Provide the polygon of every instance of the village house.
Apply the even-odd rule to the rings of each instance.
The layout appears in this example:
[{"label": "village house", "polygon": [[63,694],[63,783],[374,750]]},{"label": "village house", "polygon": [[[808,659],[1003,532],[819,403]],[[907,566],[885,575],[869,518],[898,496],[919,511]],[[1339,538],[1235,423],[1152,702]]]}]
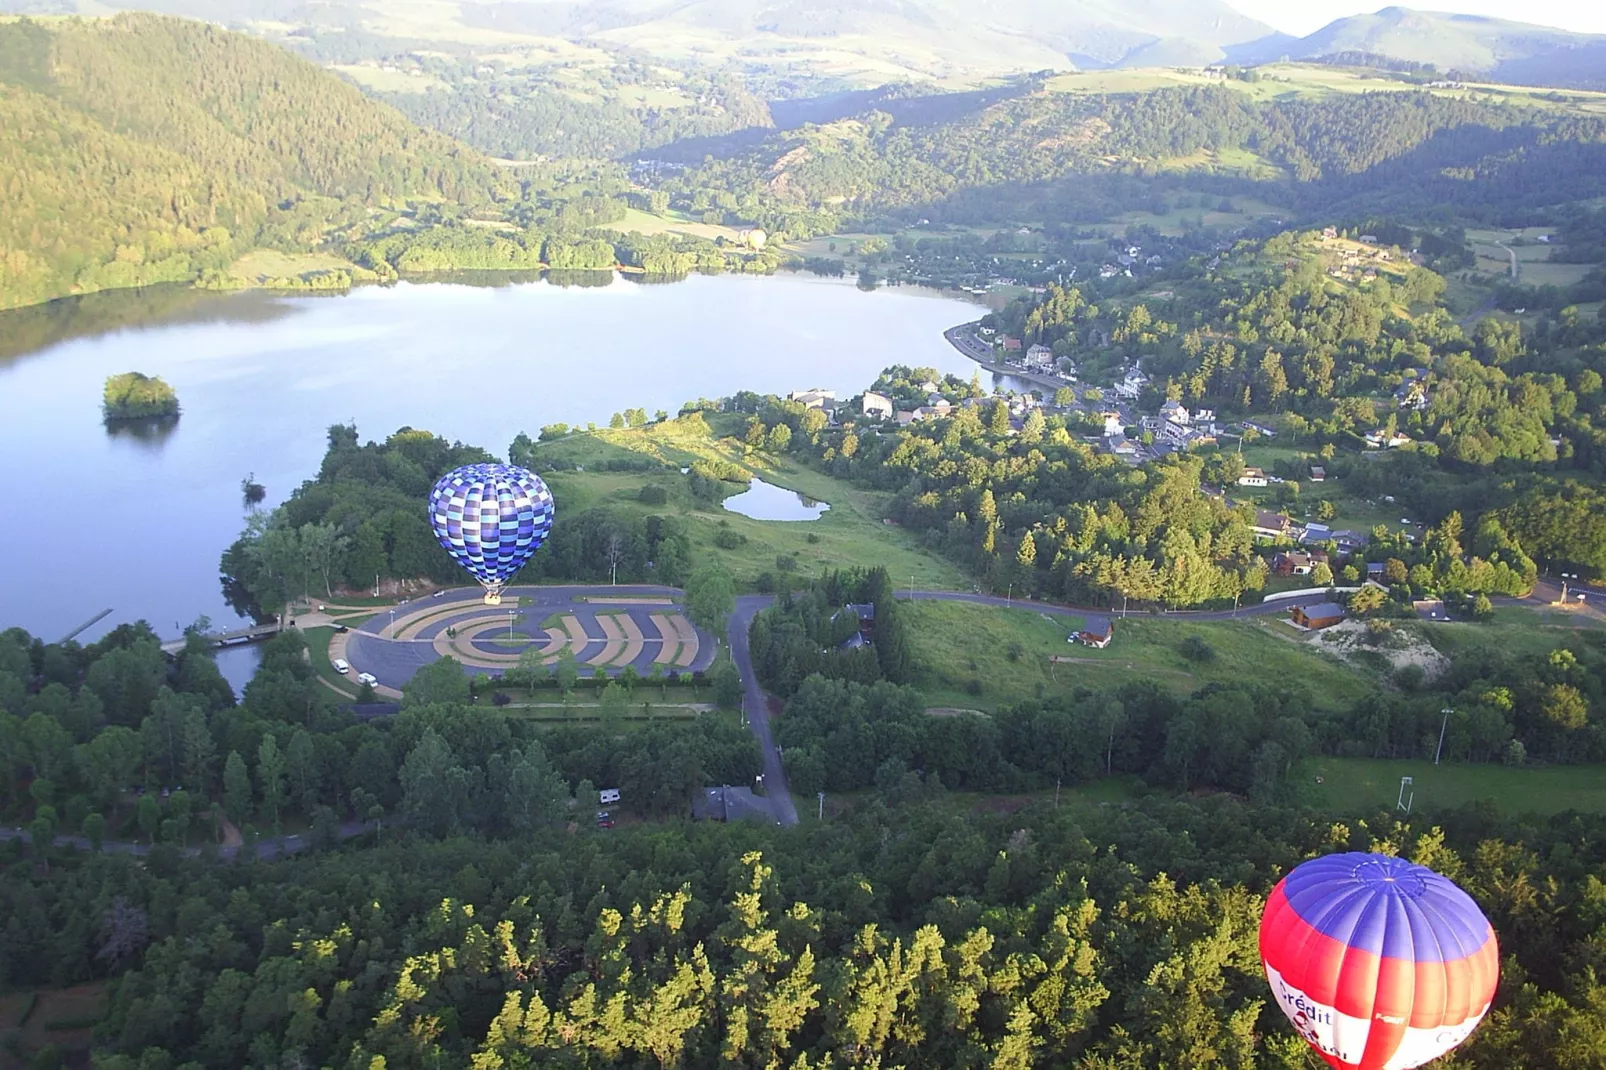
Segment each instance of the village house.
[{"label": "village house", "polygon": [[1288,516],[1267,510],[1257,510],[1255,518],[1251,525],[1251,530],[1255,535],[1268,539],[1284,539],[1291,538],[1295,527],[1294,521]]},{"label": "village house", "polygon": [[1279,576],[1307,576],[1313,571],[1314,563],[1312,555],[1302,552],[1280,552],[1273,558],[1272,571]]},{"label": "village house", "polygon": [[1325,468],[1321,466],[1312,466],[1310,469],[1310,482],[1317,483],[1324,482],[1326,478]]},{"label": "village house", "polygon": [[1104,440],[1105,448],[1114,455],[1124,458],[1134,458],[1137,454],[1137,444],[1122,434],[1107,435]]},{"label": "village house", "polygon": [[1371,539],[1368,535],[1351,529],[1340,529],[1332,532],[1331,538],[1340,554],[1349,555],[1364,549]]},{"label": "village house", "polygon": [[1049,347],[1039,344],[1035,344],[1026,351],[1024,366],[1029,369],[1050,373],[1054,371],[1057,365],[1052,351]]},{"label": "village house", "polygon": [[1100,413],[1104,422],[1104,435],[1109,436],[1124,434],[1125,426],[1118,413],[1108,412]]},{"label": "village house", "polygon": [[1424,380],[1419,378],[1412,378],[1401,384],[1394,392],[1394,399],[1399,407],[1416,411],[1423,411],[1427,409],[1429,402],[1427,386]]},{"label": "village house", "polygon": [[1023,343],[1021,339],[1005,335],[1002,339],[1002,347],[1007,352],[1016,352],[1021,351]]},{"label": "village house", "polygon": [[897,410],[891,398],[875,392],[866,392],[861,398],[861,412],[864,416],[882,419],[892,418]]},{"label": "village house", "polygon": [[1332,226],[1324,227],[1322,234],[1322,240],[1335,240],[1338,236],[1338,232],[1336,227]]},{"label": "village house", "polygon": [[1161,406],[1159,415],[1169,422],[1186,426],[1190,421],[1190,414],[1188,409],[1175,400],[1168,400]]},{"label": "village house", "polygon": [[1312,522],[1306,525],[1300,537],[1301,542],[1308,545],[1313,545],[1326,542],[1331,538],[1332,534],[1330,527],[1324,524]]},{"label": "village house", "polygon": [[1246,467],[1237,480],[1237,485],[1252,487],[1266,487],[1268,483],[1267,475],[1261,467]]},{"label": "village house", "polygon": [[787,399],[802,404],[807,408],[826,408],[833,407],[836,400],[836,395],[834,391],[817,389],[790,392]]},{"label": "village house", "polygon": [[1412,441],[1409,436],[1397,431],[1391,434],[1383,429],[1377,429],[1364,435],[1364,440],[1367,446],[1376,449],[1392,449],[1397,448]]},{"label": "village house", "polygon": [[1340,623],[1346,618],[1346,612],[1342,606],[1332,601],[1307,607],[1294,607],[1291,612],[1291,623],[1298,627],[1310,630],[1320,630]]},{"label": "village house", "polygon": [[1068,642],[1078,642],[1083,645],[1097,649],[1102,649],[1108,646],[1113,638],[1113,620],[1109,617],[1101,615],[1088,615],[1084,620],[1082,628],[1068,637]]}]

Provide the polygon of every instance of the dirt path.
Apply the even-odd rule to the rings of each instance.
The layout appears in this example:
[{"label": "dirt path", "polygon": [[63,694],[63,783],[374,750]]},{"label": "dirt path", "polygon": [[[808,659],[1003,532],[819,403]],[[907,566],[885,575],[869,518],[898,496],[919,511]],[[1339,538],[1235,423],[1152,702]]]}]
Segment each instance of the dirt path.
[{"label": "dirt path", "polygon": [[243,837],[239,829],[219,809],[218,820],[223,833],[223,846],[229,848],[238,848],[243,846]]}]

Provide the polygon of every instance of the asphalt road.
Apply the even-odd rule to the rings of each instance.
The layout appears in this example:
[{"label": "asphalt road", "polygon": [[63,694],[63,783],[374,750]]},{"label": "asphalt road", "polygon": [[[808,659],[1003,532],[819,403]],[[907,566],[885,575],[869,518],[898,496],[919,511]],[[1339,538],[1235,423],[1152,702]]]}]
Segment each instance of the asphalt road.
[{"label": "asphalt road", "polygon": [[749,726],[760,746],[764,765],[764,788],[777,824],[787,827],[796,826],[798,819],[779,751],[774,742],[768,715],[768,701],[753,669],[748,643],[749,628],[756,613],[773,601],[772,595],[740,596],[727,622],[727,637],[733,661],[740,674],[744,687],[743,710]]}]

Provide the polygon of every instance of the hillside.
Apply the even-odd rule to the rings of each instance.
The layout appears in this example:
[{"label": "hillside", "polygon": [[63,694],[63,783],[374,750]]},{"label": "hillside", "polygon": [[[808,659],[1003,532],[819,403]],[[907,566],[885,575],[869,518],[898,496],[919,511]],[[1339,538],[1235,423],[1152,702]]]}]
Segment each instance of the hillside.
[{"label": "hillside", "polygon": [[420,129],[339,79],[269,44],[200,23],[143,14],[122,14],[114,18],[0,22],[0,155],[0,184],[9,208],[0,218],[0,307],[13,307],[76,292],[194,278],[227,264],[235,253],[260,243],[300,249],[316,242],[328,227],[363,220],[371,207],[398,206],[409,199],[479,202],[495,194],[498,179],[476,155],[438,134]]},{"label": "hillside", "polygon": [[1399,61],[1432,65],[1440,71],[1452,71],[1508,83],[1596,88],[1606,86],[1606,36],[1577,34],[1553,28],[1477,16],[1420,11],[1391,6],[1372,14],[1341,18],[1309,36],[1291,42],[1255,44],[1233,52],[1235,60],[1260,63],[1285,55],[1296,58],[1318,58],[1343,53],[1364,53]]},{"label": "hillside", "polygon": [[1057,92],[1028,84],[1003,99],[954,93],[964,109],[948,114],[927,97],[918,109],[887,99],[858,116],[772,135],[760,147],[707,163],[667,186],[674,193],[710,188],[757,195],[780,207],[769,228],[787,231],[786,208],[832,209],[860,217],[892,212],[944,222],[1001,221],[1096,211],[1100,219],[1147,198],[1157,173],[1195,172],[1201,189],[1266,198],[1323,212],[1392,210],[1415,214],[1448,205],[1479,215],[1519,204],[1529,208],[1606,195],[1606,121],[1515,102],[1497,103],[1423,91],[1294,95],[1263,100],[1225,84],[1118,94]]}]

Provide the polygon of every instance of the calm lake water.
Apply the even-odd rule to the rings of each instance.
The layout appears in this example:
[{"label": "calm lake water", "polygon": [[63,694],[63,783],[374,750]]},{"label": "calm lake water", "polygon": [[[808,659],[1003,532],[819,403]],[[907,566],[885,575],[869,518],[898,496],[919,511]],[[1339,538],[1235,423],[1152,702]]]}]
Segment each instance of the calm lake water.
[{"label": "calm lake water", "polygon": [[[267,487],[269,508],[318,471],[328,425],[354,420],[365,441],[410,425],[504,454],[515,434],[555,422],[605,424],[610,414],[631,406],[673,411],[688,398],[820,387],[855,394],[889,364],[925,365],[969,377],[976,367],[945,342],[942,330],[979,315],[976,305],[913,287],[863,292],[850,283],[806,277],[695,277],[675,284],[566,287],[530,281],[498,286],[436,283],[363,288],[339,297],[218,296],[183,290],[108,295],[0,316],[0,471],[15,503],[0,533],[0,627],[17,625],[53,641],[108,607],[112,613],[79,637],[89,641],[118,623],[144,618],[165,637],[205,614],[218,626],[239,621],[221,596],[218,559],[246,522],[239,483],[249,473]],[[101,422],[99,403],[104,378],[130,369],[161,376],[175,387],[183,417],[168,433],[112,434]]]},{"label": "calm lake water", "polygon": [[771,521],[808,521],[816,519],[829,509],[829,505],[809,498],[799,492],[767,483],[755,477],[748,490],[724,499],[723,504],[726,509],[753,519]]}]

